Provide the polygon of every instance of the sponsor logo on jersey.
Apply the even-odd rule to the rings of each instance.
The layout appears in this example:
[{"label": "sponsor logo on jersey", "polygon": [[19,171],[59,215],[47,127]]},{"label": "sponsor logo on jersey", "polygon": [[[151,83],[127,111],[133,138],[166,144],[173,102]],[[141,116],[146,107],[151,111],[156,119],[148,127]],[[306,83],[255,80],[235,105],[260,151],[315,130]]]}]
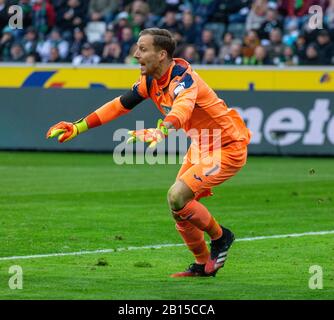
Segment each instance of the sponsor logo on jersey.
[{"label": "sponsor logo on jersey", "polygon": [[174,95],[177,96],[181,91],[185,89],[185,82],[181,82],[174,90]]}]

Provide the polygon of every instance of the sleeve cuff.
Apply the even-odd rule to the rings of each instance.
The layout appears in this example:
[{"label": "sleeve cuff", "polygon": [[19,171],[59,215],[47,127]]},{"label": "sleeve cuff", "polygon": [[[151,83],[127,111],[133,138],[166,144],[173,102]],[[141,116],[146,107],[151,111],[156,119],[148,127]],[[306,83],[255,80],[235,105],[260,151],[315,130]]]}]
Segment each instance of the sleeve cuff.
[{"label": "sleeve cuff", "polygon": [[168,122],[172,123],[173,127],[176,129],[180,129],[181,127],[181,123],[178,117],[171,115],[169,115],[165,117],[164,122]]},{"label": "sleeve cuff", "polygon": [[102,124],[101,121],[98,116],[94,111],[93,113],[92,113],[88,116],[85,118],[88,128],[93,128],[101,125]]}]

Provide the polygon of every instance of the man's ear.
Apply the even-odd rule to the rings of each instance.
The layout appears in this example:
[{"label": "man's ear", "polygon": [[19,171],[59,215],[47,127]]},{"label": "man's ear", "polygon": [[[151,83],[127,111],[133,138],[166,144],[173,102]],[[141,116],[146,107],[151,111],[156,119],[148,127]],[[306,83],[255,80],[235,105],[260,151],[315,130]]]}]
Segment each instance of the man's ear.
[{"label": "man's ear", "polygon": [[165,50],[161,50],[159,54],[160,56],[160,61],[163,61],[167,56],[167,51]]}]

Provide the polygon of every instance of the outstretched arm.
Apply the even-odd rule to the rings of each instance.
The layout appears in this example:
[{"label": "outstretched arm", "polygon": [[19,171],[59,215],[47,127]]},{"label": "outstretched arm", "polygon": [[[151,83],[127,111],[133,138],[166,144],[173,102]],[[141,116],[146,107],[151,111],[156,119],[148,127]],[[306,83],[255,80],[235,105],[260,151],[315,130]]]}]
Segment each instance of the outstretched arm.
[{"label": "outstretched arm", "polygon": [[111,121],[117,118],[122,115],[129,113],[135,106],[145,99],[134,90],[129,90],[127,93],[108,102],[84,118],[72,123],[63,121],[58,123],[50,128],[47,133],[46,138],[52,138],[58,136],[58,141],[61,143],[71,140],[79,134],[84,132],[92,128],[102,125]]}]

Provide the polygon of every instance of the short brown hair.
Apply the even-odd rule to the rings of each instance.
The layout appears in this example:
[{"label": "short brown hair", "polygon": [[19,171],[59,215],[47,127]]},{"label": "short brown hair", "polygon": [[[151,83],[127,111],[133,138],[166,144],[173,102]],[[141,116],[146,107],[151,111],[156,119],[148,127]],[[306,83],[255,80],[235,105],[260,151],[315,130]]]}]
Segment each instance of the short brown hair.
[{"label": "short brown hair", "polygon": [[153,28],[148,28],[143,30],[139,33],[139,36],[150,35],[154,36],[153,37],[153,43],[154,47],[164,50],[166,50],[169,58],[171,59],[173,56],[175,50],[176,44],[176,43],[172,35],[167,29]]}]

